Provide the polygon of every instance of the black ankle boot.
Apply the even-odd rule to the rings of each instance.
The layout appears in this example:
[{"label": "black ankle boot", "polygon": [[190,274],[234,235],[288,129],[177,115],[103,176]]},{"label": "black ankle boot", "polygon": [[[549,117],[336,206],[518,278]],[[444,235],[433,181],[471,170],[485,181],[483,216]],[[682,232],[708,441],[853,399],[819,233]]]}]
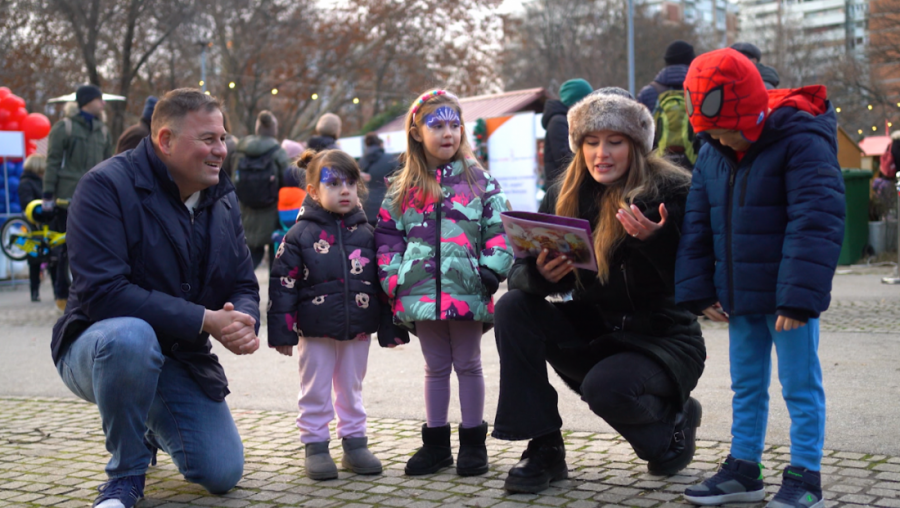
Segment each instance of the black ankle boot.
[{"label": "black ankle boot", "polygon": [[557,432],[548,439],[543,437],[530,441],[520,461],[509,472],[504,485],[505,490],[516,493],[537,493],[549,488],[550,482],[568,478],[568,472],[565,460],[565,449],[561,435]]},{"label": "black ankle boot", "polygon": [[696,429],[700,426],[702,417],[702,405],[695,399],[690,396],[682,411],[676,416],[675,429],[669,448],[664,455],[656,459],[648,461],[648,472],[653,475],[666,476],[674,475],[689,465],[693,459],[696,448]]},{"label": "black ankle boot", "polygon": [[39,290],[37,289],[32,289],[31,292],[31,301],[34,302],[40,302]]},{"label": "black ankle boot", "polygon": [[409,460],[405,468],[405,474],[412,476],[419,475],[432,474],[453,464],[453,459],[450,444],[450,424],[440,427],[430,428],[424,424],[422,428],[422,435],[423,445]]},{"label": "black ankle boot", "polygon": [[460,445],[457,461],[457,474],[460,476],[473,476],[485,474],[489,471],[487,450],[485,445],[488,426],[486,422],[482,422],[481,425],[471,428],[463,428],[461,424],[458,429]]}]

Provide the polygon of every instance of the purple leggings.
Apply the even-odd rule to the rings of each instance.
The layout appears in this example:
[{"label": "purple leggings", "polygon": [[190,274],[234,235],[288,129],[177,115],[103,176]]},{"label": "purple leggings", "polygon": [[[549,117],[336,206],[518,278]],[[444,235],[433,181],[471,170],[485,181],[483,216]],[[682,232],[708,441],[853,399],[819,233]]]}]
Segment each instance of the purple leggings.
[{"label": "purple leggings", "polygon": [[483,420],[485,389],[480,353],[483,323],[476,321],[418,321],[415,326],[425,360],[425,395],[427,427],[441,427],[447,425],[450,396],[450,378],[451,368],[456,371],[458,379],[462,426],[468,428],[479,426]]}]

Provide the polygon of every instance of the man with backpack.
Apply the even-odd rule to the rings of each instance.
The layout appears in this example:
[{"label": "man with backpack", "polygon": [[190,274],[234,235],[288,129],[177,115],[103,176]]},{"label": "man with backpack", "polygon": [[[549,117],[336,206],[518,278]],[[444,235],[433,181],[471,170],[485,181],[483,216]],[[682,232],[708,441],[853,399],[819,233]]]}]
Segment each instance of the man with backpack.
[{"label": "man with backpack", "polygon": [[[247,244],[250,250],[254,268],[258,267],[264,255],[266,246],[270,244],[273,231],[278,227],[278,205],[279,189],[283,184],[284,174],[290,164],[290,159],[276,139],[278,132],[277,118],[269,111],[265,110],[258,114],[254,135],[247,136],[239,141],[234,156],[234,174],[233,181],[240,206],[242,220]],[[275,253],[270,247],[268,256],[270,268]]]},{"label": "man with backpack", "polygon": [[654,80],[639,92],[638,101],[645,105],[652,113],[656,127],[654,145],[658,155],[669,158],[673,162],[691,170],[699,149],[695,144],[696,139],[687,116],[683,84],[688,69],[695,56],[693,45],[677,39],[668,46],[664,58],[666,65],[657,75]]},{"label": "man with backpack", "polygon": [[[48,213],[54,206],[56,199],[71,199],[81,178],[96,165],[113,155],[114,144],[107,127],[100,119],[105,106],[100,88],[93,85],[83,85],[76,90],[76,101],[79,109],[74,115],[65,117],[54,125],[49,135],[46,171],[43,180],[43,210]],[[56,271],[54,290],[57,308],[64,311],[69,294],[68,261],[67,245],[62,245],[56,256],[57,262],[50,268]],[[60,210],[50,225],[51,229],[58,232],[66,232],[67,214],[65,210]]]}]

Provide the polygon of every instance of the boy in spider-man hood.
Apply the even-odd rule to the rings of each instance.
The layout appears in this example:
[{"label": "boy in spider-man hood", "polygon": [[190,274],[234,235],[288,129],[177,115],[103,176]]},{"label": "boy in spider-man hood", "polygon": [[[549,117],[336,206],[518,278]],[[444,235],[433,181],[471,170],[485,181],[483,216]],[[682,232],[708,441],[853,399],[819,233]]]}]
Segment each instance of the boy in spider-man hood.
[{"label": "boy in spider-man hood", "polygon": [[767,91],[755,66],[744,56],[731,48],[706,53],[693,61],[684,83],[688,113],[694,130],[708,141],[698,155],[686,208],[676,265],[676,300],[712,320],[729,322],[731,375],[734,393],[731,453],[715,476],[687,489],[684,497],[698,505],[759,501],[766,497],[760,471],[768,411],[768,393],[773,343],[778,355],[779,377],[791,418],[791,463],[784,472],[782,487],[768,506],[774,508],[824,506],[819,473],[824,440],[825,400],[817,349],[819,336],[818,316],[829,306],[832,279],[843,239],[844,186],[836,154],[836,116],[822,86]]}]

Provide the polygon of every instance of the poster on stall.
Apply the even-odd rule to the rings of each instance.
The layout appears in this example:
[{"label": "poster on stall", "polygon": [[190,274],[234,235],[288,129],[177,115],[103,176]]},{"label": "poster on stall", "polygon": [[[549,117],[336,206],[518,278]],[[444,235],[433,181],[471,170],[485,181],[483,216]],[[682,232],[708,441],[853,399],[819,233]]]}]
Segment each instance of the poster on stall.
[{"label": "poster on stall", "polygon": [[509,116],[486,119],[488,138],[488,155],[490,172],[499,182],[513,210],[519,211],[536,212],[538,207],[537,196],[537,145],[535,135],[535,112],[526,112]]}]

